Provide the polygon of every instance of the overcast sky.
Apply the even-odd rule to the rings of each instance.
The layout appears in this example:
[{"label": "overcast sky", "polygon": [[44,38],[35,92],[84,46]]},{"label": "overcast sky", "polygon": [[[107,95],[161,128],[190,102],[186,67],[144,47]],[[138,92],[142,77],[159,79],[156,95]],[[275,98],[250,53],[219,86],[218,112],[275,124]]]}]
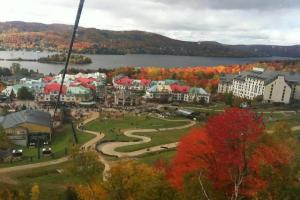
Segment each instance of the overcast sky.
[{"label": "overcast sky", "polygon": [[[191,41],[216,41],[229,44],[276,44],[285,45],[300,44],[300,0],[86,0],[81,20],[80,25],[84,27],[93,27],[101,29],[118,30],[141,30],[159,33],[177,39]],[[23,21],[49,23],[56,23],[73,24],[79,0],[1,0],[0,15],[0,21]]]}]

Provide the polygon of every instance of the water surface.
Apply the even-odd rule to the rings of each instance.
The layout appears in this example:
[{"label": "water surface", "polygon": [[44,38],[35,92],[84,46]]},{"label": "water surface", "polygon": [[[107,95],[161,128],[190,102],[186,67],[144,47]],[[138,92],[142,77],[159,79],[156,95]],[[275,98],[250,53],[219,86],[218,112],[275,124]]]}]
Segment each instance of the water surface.
[{"label": "water surface", "polygon": [[[92,59],[93,63],[84,65],[76,65],[70,64],[69,68],[88,69],[92,69],[105,68],[110,69],[119,67],[124,66],[136,66],[134,67],[150,66],[167,67],[165,68],[176,67],[199,66],[210,66],[223,65],[240,64],[251,63],[262,60],[279,60],[290,59],[292,58],[276,57],[244,58],[235,58],[213,57],[184,56],[158,55],[142,55],[131,54],[127,55],[85,55]],[[35,59],[56,53],[50,52],[44,52],[22,51],[0,51],[0,58],[5,59],[21,58],[26,59]],[[29,69],[38,70],[38,71],[46,74],[53,73],[58,73],[63,67],[63,65],[41,63],[35,62],[26,61],[18,62],[24,67]],[[0,66],[5,67],[9,67],[12,63],[17,61],[4,61],[0,60]]]}]

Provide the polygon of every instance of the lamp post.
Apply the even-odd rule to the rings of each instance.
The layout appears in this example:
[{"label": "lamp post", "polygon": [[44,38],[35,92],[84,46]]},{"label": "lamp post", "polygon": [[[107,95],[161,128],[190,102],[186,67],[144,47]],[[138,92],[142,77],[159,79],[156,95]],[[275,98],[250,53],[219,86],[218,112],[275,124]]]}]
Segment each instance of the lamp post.
[{"label": "lamp post", "polygon": [[36,144],[37,150],[37,158],[40,159],[41,158],[41,154],[40,150],[43,144],[42,142],[44,141],[45,137],[45,136],[40,133],[39,132],[37,136],[36,134],[37,142],[37,146]]},{"label": "lamp post", "polygon": [[40,142],[40,138],[38,135],[37,142],[37,156],[39,160],[40,158],[40,146],[41,146]]}]

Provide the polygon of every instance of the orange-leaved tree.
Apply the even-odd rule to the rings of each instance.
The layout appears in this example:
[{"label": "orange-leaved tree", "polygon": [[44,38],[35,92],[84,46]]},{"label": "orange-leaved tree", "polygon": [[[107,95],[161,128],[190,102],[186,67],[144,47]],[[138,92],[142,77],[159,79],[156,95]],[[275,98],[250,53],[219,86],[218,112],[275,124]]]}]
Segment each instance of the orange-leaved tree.
[{"label": "orange-leaved tree", "polygon": [[[202,196],[207,199],[216,198],[215,194],[219,194],[226,199],[238,199],[242,197],[251,197],[255,196],[266,187],[268,183],[261,175],[262,166],[269,165],[275,167],[287,164],[292,160],[292,151],[285,145],[284,151],[279,153],[277,145],[265,144],[260,140],[264,133],[264,128],[263,117],[250,110],[235,108],[231,108],[220,114],[211,117],[203,128],[194,129],[180,141],[176,155],[173,160],[169,172],[168,177],[171,183],[177,188],[182,190],[187,176],[194,181],[196,180],[202,193]],[[269,152],[272,158],[266,156]]]}]

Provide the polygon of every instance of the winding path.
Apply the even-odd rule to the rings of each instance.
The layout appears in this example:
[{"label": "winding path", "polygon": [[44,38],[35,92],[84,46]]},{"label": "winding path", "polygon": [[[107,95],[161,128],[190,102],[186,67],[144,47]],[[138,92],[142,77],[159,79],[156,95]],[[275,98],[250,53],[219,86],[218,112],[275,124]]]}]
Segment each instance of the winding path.
[{"label": "winding path", "polygon": [[162,120],[172,121],[176,122],[177,121],[187,121],[190,123],[189,124],[181,126],[173,127],[169,128],[149,129],[139,129],[125,130],[124,133],[125,136],[130,137],[135,139],[139,139],[139,141],[133,142],[135,141],[129,142],[113,142],[103,143],[97,146],[97,150],[101,152],[106,155],[114,156],[119,158],[126,157],[134,157],[142,154],[151,152],[160,151],[164,148],[173,148],[177,146],[178,142],[166,144],[164,144],[157,146],[152,147],[130,152],[120,152],[116,151],[117,148],[127,146],[141,144],[147,143],[151,141],[151,138],[144,136],[139,135],[135,135],[135,133],[151,133],[170,130],[176,130],[188,128],[193,126],[197,123],[195,121],[185,120],[171,120],[159,118]]},{"label": "winding path", "polygon": [[[106,136],[102,133],[86,130],[79,130],[81,131],[95,135],[96,137],[82,145],[83,148],[88,149],[96,149],[101,152],[107,155],[115,156],[119,158],[129,157],[133,157],[141,155],[146,153],[160,151],[167,148],[174,148],[178,146],[178,142],[170,143],[143,149],[131,152],[117,152],[116,148],[132,145],[141,144],[147,143],[151,141],[151,138],[144,136],[139,135],[135,135],[135,133],[141,133],[158,132],[162,131],[183,129],[191,127],[197,123],[195,121],[185,120],[171,120],[159,118],[162,120],[173,121],[189,121],[190,123],[186,125],[169,128],[149,129],[141,129],[125,130],[123,135],[140,140],[136,142],[113,142],[103,143],[97,146],[96,147],[97,143]],[[8,173],[37,168],[53,165],[59,164],[68,161],[69,157],[67,156],[54,160],[37,163],[17,166],[4,168],[0,168],[0,176],[4,176]],[[103,154],[99,153],[99,160],[104,164],[105,168],[103,174],[103,178],[105,181],[110,168],[111,162],[106,160]],[[98,118],[98,113],[92,113],[92,115],[82,123],[85,124],[94,120]],[[291,131],[296,131],[300,130],[300,126],[294,126]],[[276,111],[279,112],[287,112],[285,111]],[[295,112],[294,110],[290,112]]]}]

